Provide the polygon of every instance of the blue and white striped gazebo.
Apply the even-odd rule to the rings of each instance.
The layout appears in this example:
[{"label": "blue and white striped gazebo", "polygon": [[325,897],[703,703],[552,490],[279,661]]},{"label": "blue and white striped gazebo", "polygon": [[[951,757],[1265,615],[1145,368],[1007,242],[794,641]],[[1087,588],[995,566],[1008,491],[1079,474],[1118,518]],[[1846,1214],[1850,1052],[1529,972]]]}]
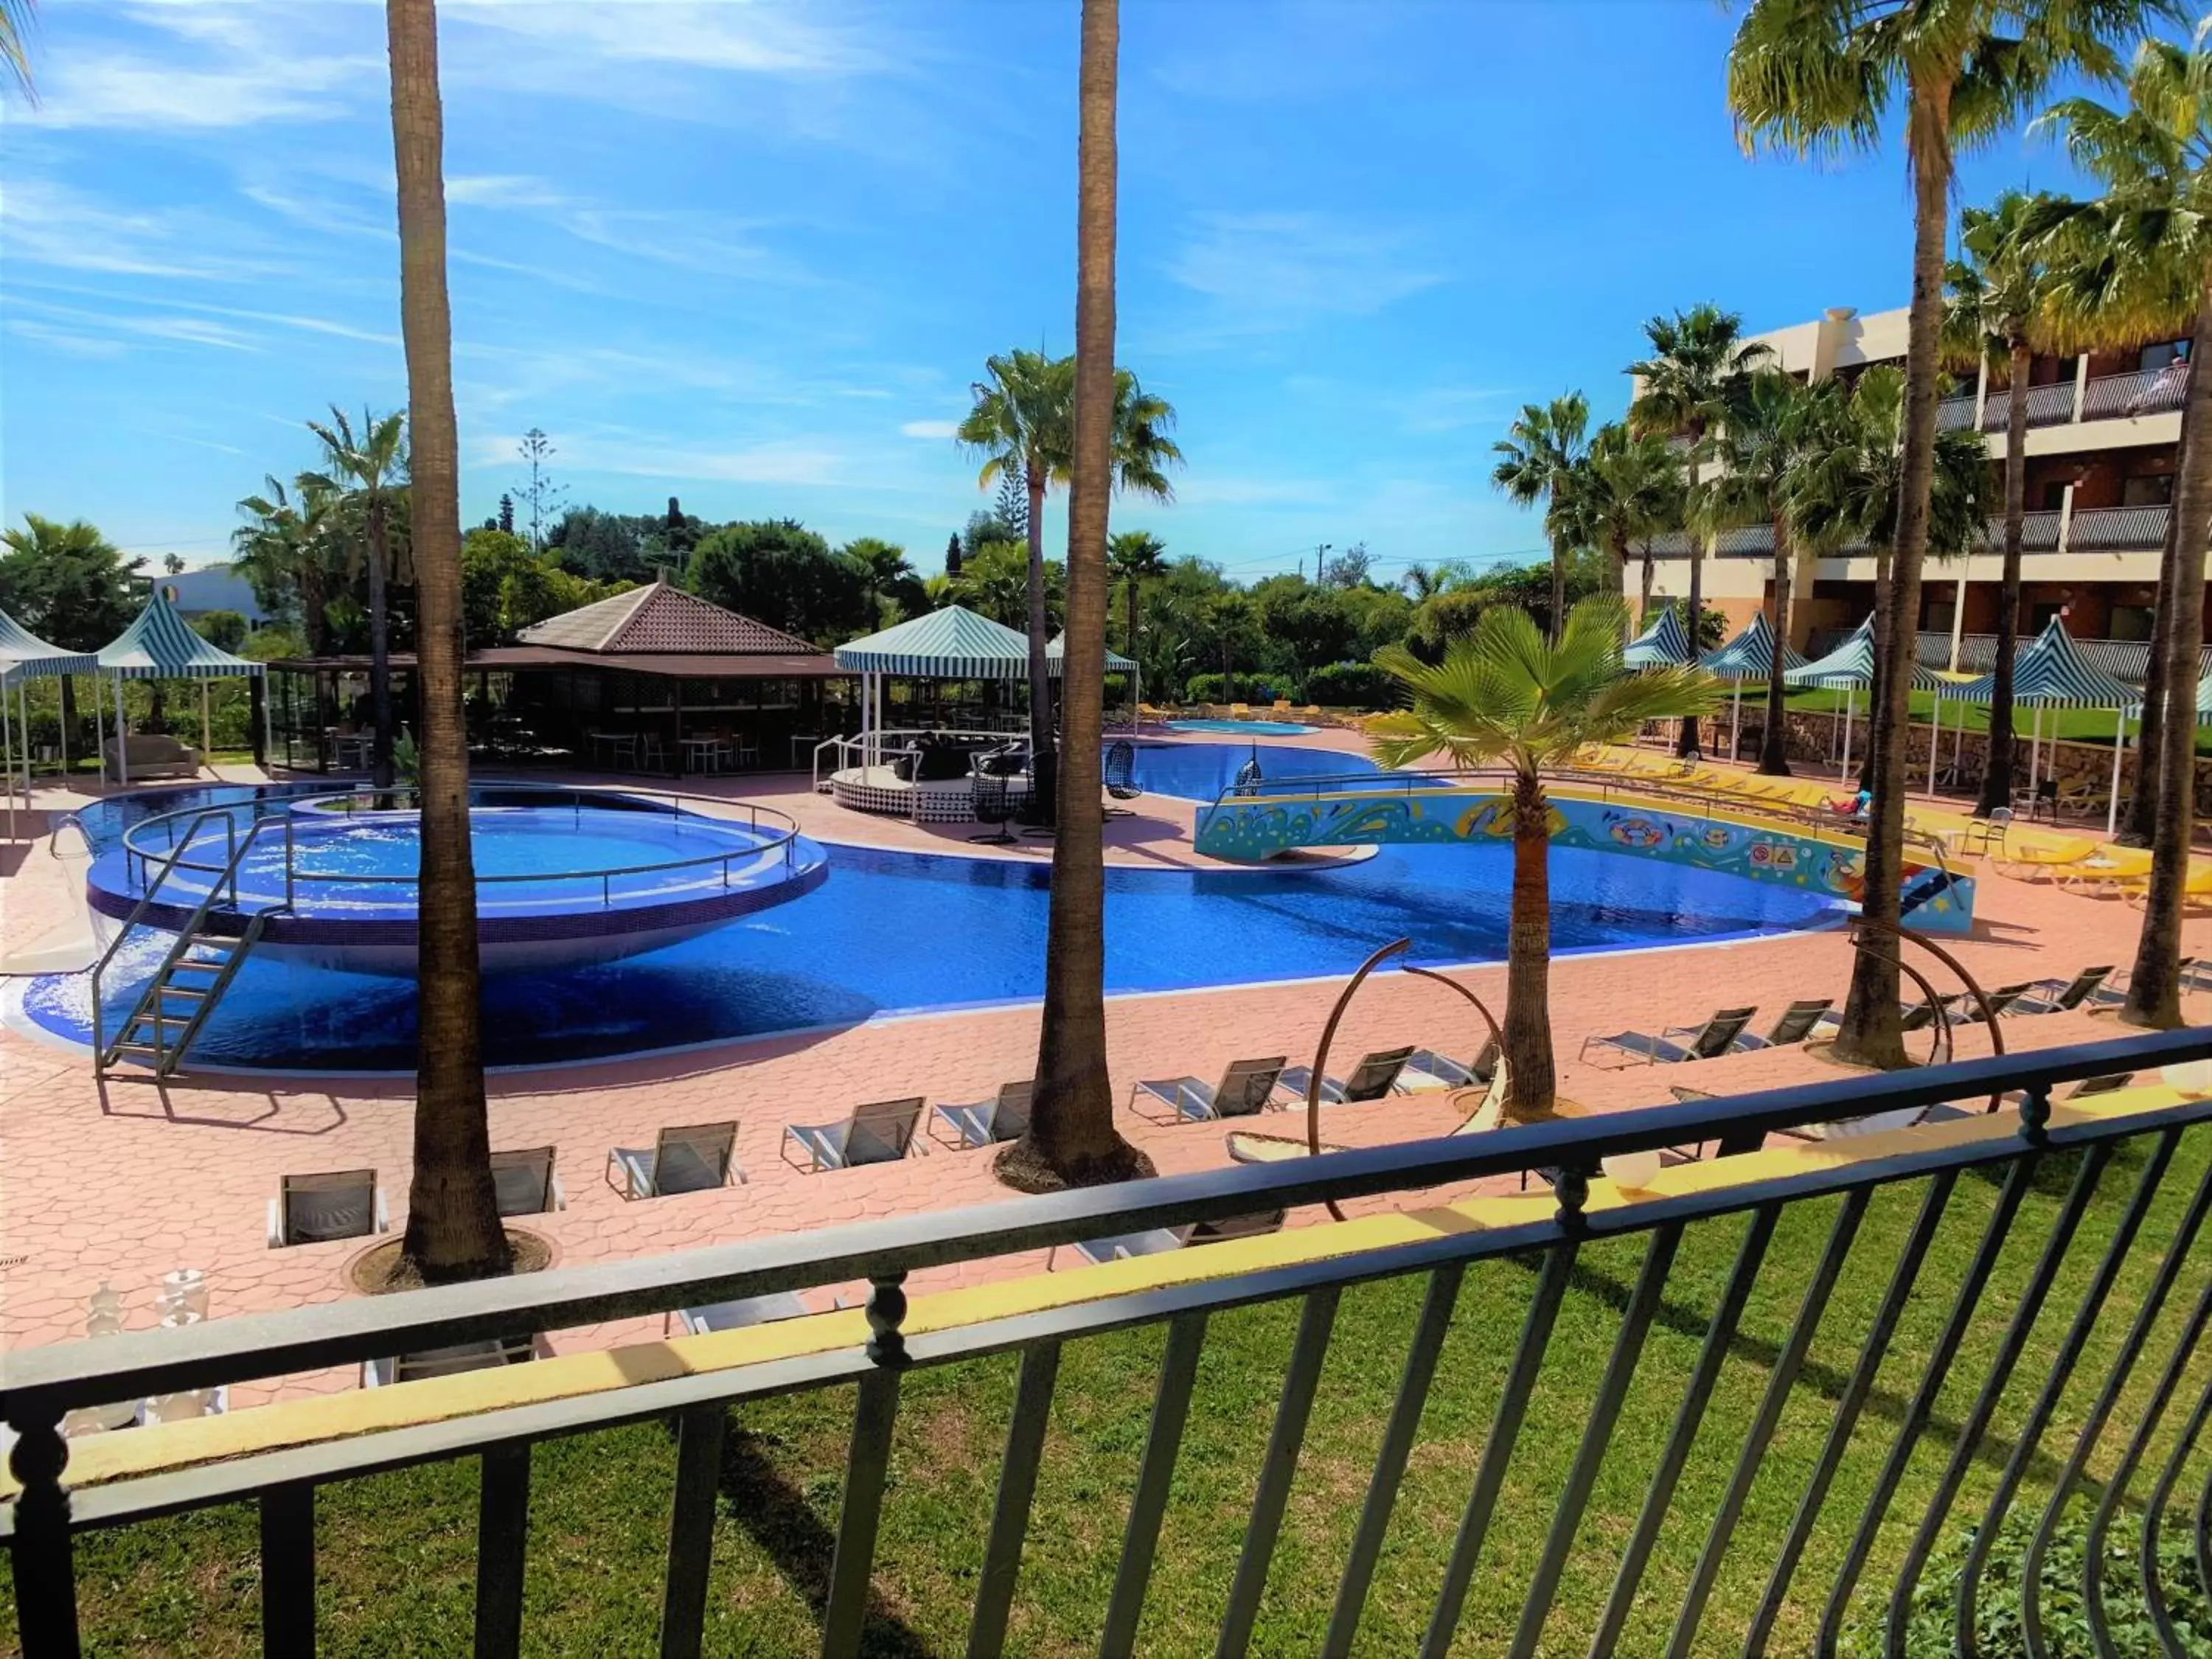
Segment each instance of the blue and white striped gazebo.
[{"label": "blue and white striped gazebo", "polygon": [[[2054,617],[2040,635],[2015,657],[2012,701],[2035,710],[2029,784],[2032,799],[2039,777],[2042,714],[2045,708],[2112,708],[2115,714],[2112,781],[2106,833],[2116,829],[2120,769],[2127,712],[2140,708],[2141,690],[2104,672],[2087,659],[2057,617]],[[1963,702],[1988,704],[1995,699],[1995,674],[1991,673],[1955,687],[1950,694]]]},{"label": "blue and white striped gazebo", "polygon": [[1680,618],[1674,605],[1664,605],[1644,629],[1623,650],[1624,665],[1632,669],[1686,665],[1692,656]]},{"label": "blue and white striped gazebo", "polygon": [[[66,650],[37,638],[5,611],[0,610],[0,775],[3,774],[9,805],[9,840],[14,838],[16,777],[17,733],[21,732],[21,786],[27,805],[30,787],[30,750],[27,688],[30,679],[96,672],[99,665],[93,654]],[[13,688],[18,701],[11,715],[6,694]]]},{"label": "blue and white striped gazebo", "polygon": [[[1869,615],[1850,636],[1821,658],[1796,668],[1785,668],[1784,678],[1790,686],[1844,689],[1847,693],[1840,777],[1848,777],[1851,763],[1852,696],[1856,689],[1870,689],[1875,678],[1874,621]],[[1957,695],[1958,683],[1946,680],[1915,660],[1912,672],[1911,690],[1933,693],[1939,700],[1930,742],[1931,789],[1941,724],[1941,700]]]},{"label": "blue and white striped gazebo", "polygon": [[[1703,658],[1698,665],[1716,677],[1733,682],[1732,698],[1731,755],[1736,752],[1740,732],[1741,685],[1747,681],[1766,682],[1774,672],[1775,638],[1763,611],[1754,613],[1751,623],[1735,638]],[[1805,665],[1802,655],[1785,647],[1783,653],[1784,673]]]},{"label": "blue and white striped gazebo", "polygon": [[113,678],[116,695],[115,730],[118,783],[129,783],[125,727],[120,684],[126,679],[190,679],[202,684],[203,750],[212,749],[207,685],[216,678],[263,676],[264,664],[231,654],[191,629],[177,610],[169,595],[158,586],[143,610],[122,635],[96,653],[98,672]]}]

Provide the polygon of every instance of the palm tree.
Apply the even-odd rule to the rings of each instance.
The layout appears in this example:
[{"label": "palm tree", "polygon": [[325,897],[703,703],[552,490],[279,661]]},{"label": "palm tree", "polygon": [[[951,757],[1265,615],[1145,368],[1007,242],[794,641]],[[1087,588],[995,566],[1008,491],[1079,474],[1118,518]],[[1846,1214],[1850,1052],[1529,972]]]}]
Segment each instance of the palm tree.
[{"label": "palm tree", "polygon": [[900,595],[913,592],[917,578],[903,548],[872,537],[860,537],[841,549],[842,556],[850,562],[859,574],[863,597],[876,627],[887,626],[900,620]]},{"label": "palm tree", "polygon": [[[1725,420],[1748,374],[1773,362],[1771,349],[1743,337],[1741,316],[1703,302],[1670,318],[1654,316],[1644,327],[1653,356],[1629,366],[1638,386],[1628,412],[1632,431],[1687,441],[1686,506],[1694,510],[1709,435]],[[1703,617],[1705,537],[1693,532],[1689,544],[1690,573],[1686,611],[1692,625],[1687,634],[1695,649]],[[1686,757],[1699,751],[1699,735],[1695,720],[1683,721],[1677,751]]]},{"label": "palm tree", "polygon": [[1638,624],[1650,603],[1652,538],[1681,525],[1683,512],[1682,477],[1678,459],[1666,440],[1650,433],[1638,436],[1621,422],[1607,422],[1594,435],[1571,489],[1579,539],[1604,550],[1610,562],[1611,591],[1625,595],[1627,560],[1632,544],[1640,541],[1644,546],[1642,607],[1633,623],[1623,609],[1624,632]]},{"label": "palm tree", "polygon": [[[2106,186],[2100,215],[2112,264],[2107,318],[2131,319],[2146,333],[2170,330],[2181,294],[2193,296],[2189,377],[2157,629],[2156,666],[2147,695],[2139,794],[2155,789],[2151,874],[2137,953],[2120,1018],[2130,1024],[2166,1029],[2180,1025],[2179,963],[2182,913],[2193,830],[2194,724],[2186,707],[2201,652],[2207,538],[2212,525],[2212,380],[2197,371],[2212,351],[2212,19],[2186,44],[2145,40],[2127,76],[2128,108],[2117,112],[2083,97],[2063,101],[2046,118],[2063,132],[2074,161]],[[2159,745],[2154,781],[2150,775],[2152,742]]]},{"label": "palm tree", "polygon": [[[986,360],[988,380],[972,386],[974,404],[955,434],[960,445],[985,457],[978,487],[988,489],[1006,476],[1018,477],[1026,493],[1025,530],[1030,563],[1029,613],[1031,748],[1035,797],[1048,802],[1056,798],[1056,769],[1046,653],[1049,635],[1043,553],[1043,502],[1053,483],[1067,483],[1072,472],[1073,413],[1077,360],[1018,349]],[[1115,369],[1112,392],[1111,484],[1164,501],[1173,499],[1165,469],[1181,461],[1181,452],[1169,435],[1175,413],[1165,401],[1145,392],[1131,370]]]},{"label": "palm tree", "polygon": [[1577,540],[1571,493],[1577,468],[1585,454],[1589,413],[1587,400],[1578,391],[1554,398],[1547,404],[1528,404],[1509,429],[1509,435],[1492,447],[1500,458],[1492,471],[1492,482],[1519,506],[1547,505],[1545,526],[1552,558],[1550,635],[1556,641],[1564,624],[1566,560]]},{"label": "palm tree", "polygon": [[1580,746],[1626,738],[1649,720],[1692,716],[1718,707],[1719,684],[1695,667],[1666,668],[1630,676],[1622,665],[1622,601],[1610,595],[1577,605],[1553,643],[1546,641],[1526,611],[1504,605],[1486,610],[1471,633],[1452,641],[1437,665],[1425,665],[1401,646],[1385,647],[1375,660],[1408,689],[1412,707],[1371,723],[1375,754],[1386,768],[1402,768],[1441,753],[1458,768],[1504,767],[1512,773],[1513,877],[1509,929],[1507,1005],[1502,1035],[1507,1079],[1504,1112],[1522,1121],[1552,1111],[1557,1085],[1548,1005],[1549,917],[1548,846],[1555,823],[1544,790],[1544,774],[1564,766]]},{"label": "palm tree", "polygon": [[1152,1174],[1152,1164],[1115,1131],[1105,1047],[1102,755],[1109,500],[1115,483],[1122,410],[1114,364],[1118,0],[1084,0],[1081,19],[1076,338],[1070,412],[1068,586],[1062,715],[1066,741],[1052,869],[1043,1006],[1030,1121],[1023,1137],[1000,1154],[996,1170],[1008,1184],[1032,1192]]},{"label": "palm tree", "polygon": [[1133,660],[1138,659],[1141,583],[1160,576],[1166,568],[1166,544],[1149,531],[1116,532],[1109,540],[1108,556],[1111,571],[1123,583],[1125,604],[1125,654]]},{"label": "palm tree", "polygon": [[2011,804],[2013,791],[2013,688],[2021,586],[2029,370],[2034,352],[2051,345],[2047,325],[2052,276],[2045,256],[2053,198],[2007,190],[1987,209],[1966,208],[1961,214],[1960,243],[1966,257],[1948,264],[1942,343],[1945,357],[1954,366],[2004,371],[2008,392],[2002,569],[1992,694],[1989,716],[1988,762],[1976,811],[1981,816]]},{"label": "palm tree", "polygon": [[[2057,76],[2109,76],[2117,67],[2111,40],[2142,27],[2153,0],[1875,0],[1844,6],[1829,0],[1751,0],[1730,52],[1728,93],[1744,145],[1818,154],[1876,146],[1891,106],[1901,100],[1914,206],[1912,275],[1905,367],[1901,490],[1888,592],[1891,629],[1869,709],[1869,763],[1873,796],[1864,866],[1865,915],[1880,925],[1898,923],[1903,860],[1906,722],[1935,457],[1948,185],[1956,151],[2003,132]],[[1887,1069],[1906,1064],[1899,1012],[1899,967],[1893,953],[1858,952],[1835,1048],[1839,1058]]]},{"label": "palm tree", "polygon": [[[499,1216],[490,1163],[480,1034],[480,984],[463,690],[459,452],[452,385],[452,330],[446,279],[446,226],[435,0],[387,0],[387,18],[400,252],[401,319],[409,380],[409,424],[413,434],[411,514],[418,602],[420,835],[417,1091],[409,1218],[401,1254],[431,1284],[508,1272],[512,1255]],[[365,425],[391,439],[343,452],[384,457],[397,452],[398,416]],[[357,473],[371,489],[383,470],[365,465]]]},{"label": "palm tree", "polygon": [[275,598],[296,594],[308,655],[323,656],[331,648],[327,614],[338,498],[325,480],[308,473],[296,481],[296,496],[274,475],[264,477],[264,492],[243,498],[237,506],[247,521],[233,532],[232,571],[247,578],[258,592]]},{"label": "palm tree", "polygon": [[[347,489],[360,513],[365,541],[362,552],[367,566],[374,727],[373,783],[380,791],[392,786],[394,728],[389,665],[389,622],[386,593],[392,557],[391,520],[393,497],[410,476],[404,415],[398,411],[380,417],[365,410],[358,432],[343,410],[332,405],[331,423],[307,422],[324,449],[324,471],[301,476],[301,489]],[[434,33],[434,18],[427,26]]]},{"label": "palm tree", "polygon": [[1427,565],[1417,562],[1409,565],[1400,579],[1401,586],[1409,598],[1419,605],[1467,580],[1469,569],[1463,560],[1447,560]]},{"label": "palm tree", "polygon": [[1769,615],[1777,651],[1776,670],[1767,683],[1765,725],[1758,771],[1766,775],[1790,776],[1786,757],[1785,699],[1779,660],[1790,635],[1793,546],[1785,486],[1792,470],[1820,434],[1814,392],[1791,376],[1775,369],[1761,369],[1748,377],[1726,426],[1714,436],[1714,455],[1721,469],[1705,488],[1698,514],[1701,530],[1711,531],[1764,523],[1772,526],[1773,558]]}]

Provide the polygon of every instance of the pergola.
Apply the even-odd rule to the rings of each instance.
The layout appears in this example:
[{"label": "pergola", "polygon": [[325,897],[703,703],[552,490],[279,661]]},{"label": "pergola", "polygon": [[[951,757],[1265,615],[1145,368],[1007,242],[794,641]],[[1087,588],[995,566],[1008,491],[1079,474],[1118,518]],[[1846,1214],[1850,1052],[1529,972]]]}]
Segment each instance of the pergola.
[{"label": "pergola", "polygon": [[219,678],[261,678],[265,665],[233,655],[190,628],[165,592],[157,588],[137,619],[115,640],[95,653],[97,672],[112,677],[114,683],[118,782],[129,783],[128,755],[122,688],[123,680],[188,679],[200,683],[204,753],[212,750],[208,684]]},{"label": "pergola", "polygon": [[[94,655],[57,647],[33,635],[4,611],[0,611],[0,771],[3,771],[8,799],[9,840],[15,839],[17,734],[21,732],[21,781],[27,803],[29,796],[31,754],[27,691],[30,679],[60,677],[79,673],[95,673],[100,666]],[[11,714],[7,693],[14,690],[17,702]],[[62,739],[66,765],[66,726]]]},{"label": "pergola", "polygon": [[[2055,616],[2040,635],[2015,658],[2012,699],[2014,704],[2035,709],[2028,793],[2033,798],[2039,770],[2041,719],[2045,708],[2112,708],[2115,715],[2112,770],[2108,810],[2107,835],[2116,829],[2126,713],[2141,706],[2141,690],[2093,666]],[[1994,701],[1995,676],[1991,673],[1955,687],[1950,694],[1963,702],[1987,704]]]},{"label": "pergola", "polygon": [[[1875,649],[1872,617],[1868,618],[1844,641],[1821,659],[1784,670],[1784,683],[1792,686],[1846,690],[1844,730],[1839,778],[1848,777],[1850,765],[1853,694],[1856,689],[1871,689],[1875,676]],[[1911,689],[1932,693],[1938,698],[1930,743],[1930,786],[1932,790],[1936,762],[1936,750],[1941,728],[1941,699],[1959,695],[1957,684],[1942,678],[1915,660]]]},{"label": "pergola", "polygon": [[[1704,657],[1699,665],[1706,672],[1732,683],[1731,755],[1739,749],[1741,685],[1747,681],[1767,682],[1775,672],[1775,639],[1763,612],[1754,614],[1751,623],[1734,639]],[[1782,656],[1784,672],[1804,666],[1804,658],[1785,647]]]}]

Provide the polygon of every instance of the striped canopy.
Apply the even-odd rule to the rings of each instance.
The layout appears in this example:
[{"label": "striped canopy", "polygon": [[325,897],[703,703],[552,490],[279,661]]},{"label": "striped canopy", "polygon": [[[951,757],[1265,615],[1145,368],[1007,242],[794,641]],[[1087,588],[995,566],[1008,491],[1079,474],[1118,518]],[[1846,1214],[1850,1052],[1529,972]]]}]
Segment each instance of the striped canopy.
[{"label": "striped canopy", "polygon": [[[2055,616],[2041,634],[2015,657],[2013,701],[2023,706],[2051,708],[2130,708],[2140,702],[2141,690],[2104,672],[2088,662]],[[1985,704],[1993,701],[1995,678],[1993,673],[1950,688],[1946,696],[1960,701]]]},{"label": "striped canopy", "polygon": [[1679,614],[1671,605],[1662,608],[1653,621],[1624,649],[1625,665],[1635,669],[1687,665],[1692,658]]},{"label": "striped canopy", "polygon": [[97,671],[133,679],[190,678],[196,679],[262,675],[264,665],[229,653],[191,629],[166,593],[157,588],[143,611],[123,634],[97,653]]},{"label": "striped canopy", "polygon": [[[1772,672],[1774,638],[1762,611],[1759,613],[1738,636],[1704,658],[1700,665],[1716,677],[1733,680],[1766,680]],[[1805,665],[1805,659],[1793,650],[1785,648],[1784,654],[1784,672]]]},{"label": "striped canopy", "polygon": [[94,654],[65,650],[50,644],[32,635],[4,611],[0,611],[0,684],[12,684],[17,680],[97,672],[100,665]]},{"label": "striped canopy", "polygon": [[[1052,640],[1047,648],[1048,672],[1055,678],[1063,673],[1062,663],[1065,634]],[[1105,670],[1109,672],[1133,672],[1138,666],[1133,660],[1113,651],[1109,647],[1105,653]]]},{"label": "striped canopy", "polygon": [[[1832,688],[1869,688],[1873,683],[1875,665],[1873,619],[1870,616],[1840,645],[1823,657],[1800,668],[1785,669],[1784,678],[1790,686]],[[1912,689],[1946,697],[1960,696],[1960,683],[1945,679],[1916,660],[1913,665]]]},{"label": "striped canopy", "polygon": [[[832,654],[838,667],[852,672],[938,679],[1025,679],[1028,672],[1028,635],[955,605],[910,620],[872,635],[837,647]],[[1061,672],[1061,659],[1057,641],[1046,648],[1048,675],[1057,678]],[[1109,653],[1109,669],[1130,669],[1135,665]]]}]

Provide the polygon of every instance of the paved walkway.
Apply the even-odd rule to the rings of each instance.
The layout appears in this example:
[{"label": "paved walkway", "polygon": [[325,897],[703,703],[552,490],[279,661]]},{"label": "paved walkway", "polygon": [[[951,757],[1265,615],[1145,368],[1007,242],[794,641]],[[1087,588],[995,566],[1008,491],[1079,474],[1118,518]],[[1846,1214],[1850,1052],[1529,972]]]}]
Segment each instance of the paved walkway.
[{"label": "paved walkway", "polygon": [[[337,1298],[357,1242],[270,1251],[264,1244],[264,1209],[283,1173],[374,1167],[398,1225],[404,1219],[410,1170],[410,1086],[403,1080],[94,1079],[83,1056],[0,1031],[0,1340],[12,1346],[63,1340],[81,1332],[86,1298],[104,1279],[123,1296],[132,1326],[150,1324],[160,1275],[181,1265],[206,1270],[217,1316]],[[908,1163],[830,1174],[801,1174],[778,1156],[784,1122],[835,1121],[855,1103],[917,1093],[941,1102],[978,1099],[1030,1071],[1037,1037],[1035,1006],[883,1019],[824,1035],[763,1039],[704,1054],[494,1079],[490,1109],[494,1146],[556,1146],[568,1208],[532,1221],[568,1266],[783,1232],[850,1220],[1003,1200],[986,1152],[930,1151]],[[1843,994],[1850,947],[1833,932],[1554,962],[1552,1000],[1565,1094],[1601,1110],[1662,1103],[1675,1081],[1723,1093],[1834,1074],[1798,1050],[1741,1055],[1691,1067],[1599,1071],[1574,1057],[1585,1034],[1687,1022],[1733,999],[1776,1012],[1789,998]],[[1277,1054],[1309,1060],[1340,980],[1115,997],[1108,1006],[1109,1061],[1121,1100],[1139,1077],[1217,1075],[1233,1058]],[[2082,897],[1984,872],[1977,931],[1958,951],[1985,986],[2131,959],[2142,912],[2118,900]],[[629,1203],[600,1179],[610,1146],[650,1145],[659,1127],[735,1117],[748,1183],[714,1193]],[[1340,1031],[1331,1067],[1341,1073],[1364,1049],[1416,1042],[1466,1058],[1481,1036],[1465,1006],[1437,987],[1395,974],[1371,981]],[[1459,1115],[1439,1096],[1329,1109],[1328,1138],[1355,1146],[1431,1135],[1454,1127]],[[5,924],[58,924],[69,912],[74,874],[39,842],[4,883]],[[1122,1111],[1121,1127],[1170,1173],[1224,1162],[1218,1126],[1158,1127]],[[2002,1033],[2015,1049],[2083,1041],[2113,1030],[2108,1019],[2069,1015],[2005,1021]],[[1034,1254],[917,1277],[920,1289],[1040,1269]],[[562,1334],[557,1347],[594,1346],[642,1333],[638,1325]],[[817,813],[811,795],[747,785],[746,797]],[[1495,1008],[1503,1008],[1501,966],[1461,976]],[[2212,955],[2212,921],[2194,917],[2184,948]],[[914,827],[870,820],[869,838],[902,846]],[[295,1379],[293,1389],[351,1387],[349,1376]],[[1966,1032],[1960,1055],[1984,1052],[1985,1035]],[[1255,1126],[1295,1133],[1293,1117]]]}]

